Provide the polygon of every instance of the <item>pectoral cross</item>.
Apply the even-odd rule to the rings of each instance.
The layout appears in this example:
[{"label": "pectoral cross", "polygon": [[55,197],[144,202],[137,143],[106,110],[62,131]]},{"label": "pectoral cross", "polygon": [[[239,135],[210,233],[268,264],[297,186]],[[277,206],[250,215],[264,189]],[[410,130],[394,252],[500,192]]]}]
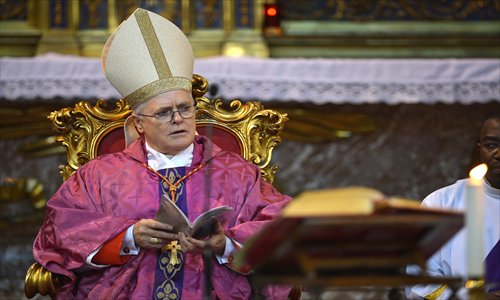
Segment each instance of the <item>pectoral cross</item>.
[{"label": "pectoral cross", "polygon": [[179,246],[177,241],[173,241],[171,242],[162,248],[162,251],[170,251],[170,259],[169,264],[173,266],[174,266],[181,263],[180,262],[177,256],[177,250],[182,251],[182,249],[180,245]]}]

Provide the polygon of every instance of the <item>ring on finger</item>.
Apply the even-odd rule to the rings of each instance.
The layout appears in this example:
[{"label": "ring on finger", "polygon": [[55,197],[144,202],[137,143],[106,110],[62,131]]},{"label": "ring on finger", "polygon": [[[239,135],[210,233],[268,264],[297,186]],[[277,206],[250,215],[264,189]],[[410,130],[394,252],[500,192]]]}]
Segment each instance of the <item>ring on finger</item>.
[{"label": "ring on finger", "polygon": [[160,242],[158,238],[154,237],[151,237],[149,240],[149,242],[154,245],[160,244],[158,243]]}]

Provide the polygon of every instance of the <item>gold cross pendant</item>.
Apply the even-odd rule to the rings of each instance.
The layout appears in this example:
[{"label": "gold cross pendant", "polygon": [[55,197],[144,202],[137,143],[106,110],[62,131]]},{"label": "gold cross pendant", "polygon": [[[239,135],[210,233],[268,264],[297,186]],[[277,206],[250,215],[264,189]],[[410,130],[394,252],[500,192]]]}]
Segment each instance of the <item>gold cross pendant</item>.
[{"label": "gold cross pendant", "polygon": [[162,251],[170,251],[170,259],[169,264],[174,266],[181,263],[177,256],[177,250],[182,251],[182,249],[180,245],[179,246],[177,241],[173,241],[171,242],[162,248]]}]

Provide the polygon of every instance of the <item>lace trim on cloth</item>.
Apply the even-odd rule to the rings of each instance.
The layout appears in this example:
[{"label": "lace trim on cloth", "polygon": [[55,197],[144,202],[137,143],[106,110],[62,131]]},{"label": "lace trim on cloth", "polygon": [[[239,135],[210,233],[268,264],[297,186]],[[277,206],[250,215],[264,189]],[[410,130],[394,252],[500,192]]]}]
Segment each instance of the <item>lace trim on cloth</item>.
[{"label": "lace trim on cloth", "polygon": [[257,80],[249,81],[245,80],[214,78],[211,82],[218,87],[219,92],[212,97],[230,99],[257,99],[263,101],[267,100],[292,101],[299,99],[305,99],[316,104],[335,103],[385,103],[389,104],[408,103],[458,103],[469,104],[479,102],[500,101],[499,89],[500,84],[495,82],[431,83],[325,83],[303,82],[286,82],[267,80]]},{"label": "lace trim on cloth", "polygon": [[[194,71],[207,79],[212,89],[208,97],[215,98],[269,101],[305,101],[319,104],[330,103],[350,103],[354,104],[375,103],[397,104],[402,103],[483,103],[500,100],[500,59],[289,59],[269,59],[216,57],[196,60]],[[10,100],[22,99],[27,100],[52,99],[56,98],[86,100],[93,99],[119,99],[120,95],[102,74],[100,61],[98,59],[50,54],[32,58],[0,58],[0,98]]]}]

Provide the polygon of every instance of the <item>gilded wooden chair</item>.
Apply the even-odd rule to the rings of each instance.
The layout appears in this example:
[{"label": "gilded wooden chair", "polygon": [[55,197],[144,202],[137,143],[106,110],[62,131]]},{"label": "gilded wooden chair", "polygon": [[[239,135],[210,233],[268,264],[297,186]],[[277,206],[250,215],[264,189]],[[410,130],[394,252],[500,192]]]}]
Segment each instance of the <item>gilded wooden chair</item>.
[{"label": "gilded wooden chair", "polygon": [[[265,109],[260,102],[252,102],[242,103],[237,100],[232,101],[227,109],[220,100],[212,100],[203,96],[208,89],[208,81],[201,76],[194,74],[193,79],[193,95],[198,107],[196,119],[198,133],[207,135],[221,148],[238,153],[247,160],[259,166],[263,179],[272,184],[277,167],[270,165],[273,148],[281,142],[280,134],[287,119],[287,115],[271,110]],[[102,154],[120,151],[125,147],[123,128],[125,120],[132,112],[127,103],[120,98],[113,109],[108,108],[106,102],[101,100],[94,106],[88,102],[81,102],[70,108],[65,108],[51,113],[48,117],[53,123],[55,130],[61,135],[56,138],[67,148],[67,164],[59,168],[64,181],[81,166],[90,160]],[[38,263],[34,263],[27,272],[25,280],[25,293],[28,298],[33,298],[38,292],[42,295],[49,295],[54,298],[58,286],[64,278],[45,269]]]}]

